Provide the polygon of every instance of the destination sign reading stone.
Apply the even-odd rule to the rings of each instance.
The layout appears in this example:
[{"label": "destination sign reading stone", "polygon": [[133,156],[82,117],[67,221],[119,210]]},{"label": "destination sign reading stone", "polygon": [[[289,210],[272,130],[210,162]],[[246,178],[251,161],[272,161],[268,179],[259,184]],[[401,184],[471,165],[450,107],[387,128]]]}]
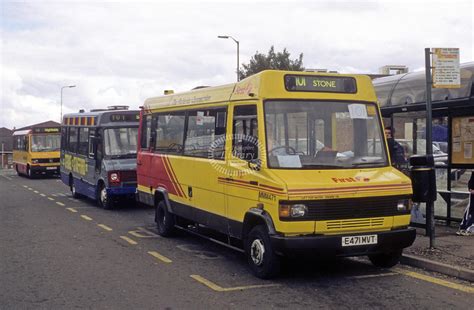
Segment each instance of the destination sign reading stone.
[{"label": "destination sign reading stone", "polygon": [[299,75],[286,75],[284,78],[285,87],[287,91],[319,92],[344,93],[357,93],[356,81],[353,77],[341,77],[321,76]]},{"label": "destination sign reading stone", "polygon": [[111,114],[110,117],[110,121],[113,122],[138,122],[139,120],[139,114]]}]

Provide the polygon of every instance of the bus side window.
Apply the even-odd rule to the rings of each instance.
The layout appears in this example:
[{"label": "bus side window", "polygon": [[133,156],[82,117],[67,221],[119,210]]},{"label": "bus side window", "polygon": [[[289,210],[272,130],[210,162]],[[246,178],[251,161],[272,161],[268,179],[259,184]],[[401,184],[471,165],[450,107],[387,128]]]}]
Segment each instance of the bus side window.
[{"label": "bus side window", "polygon": [[79,133],[78,150],[78,154],[84,155],[87,156],[88,154],[89,134],[89,128],[85,127],[81,127],[83,128],[79,128]]},{"label": "bus side window", "polygon": [[242,106],[237,106],[234,108],[233,125],[232,153],[234,157],[237,157],[243,160],[252,161],[259,158],[258,139],[258,133],[257,110],[256,105],[246,105]]},{"label": "bus side window", "polygon": [[23,146],[23,150],[28,151],[29,149],[29,138],[28,136],[24,136]]},{"label": "bus side window", "polygon": [[141,142],[141,148],[144,149],[148,149],[150,148],[151,140],[151,134],[152,124],[151,126],[152,120],[152,115],[147,115],[144,122],[142,123]]},{"label": "bus side window", "polygon": [[71,127],[69,128],[68,139],[68,145],[67,150],[73,153],[76,153],[77,149],[78,136],[78,132],[77,127]]},{"label": "bus side window", "polygon": [[187,124],[184,148],[184,154],[188,156],[210,158],[223,160],[225,155],[225,141],[226,119],[227,112],[226,108],[214,108],[210,109],[204,109],[192,111],[189,111],[187,115]]},{"label": "bus side window", "polygon": [[181,155],[183,150],[183,140],[185,128],[185,111],[181,112],[177,112],[155,115],[154,125],[155,129],[152,135],[155,141],[154,145],[155,152]]},{"label": "bus side window", "polygon": [[97,143],[97,139],[95,135],[95,131],[94,130],[90,130],[88,144],[88,156],[89,158],[94,159],[96,154]]},{"label": "bus side window", "polygon": [[63,152],[66,148],[67,144],[67,127],[62,127],[61,130],[61,149]]}]

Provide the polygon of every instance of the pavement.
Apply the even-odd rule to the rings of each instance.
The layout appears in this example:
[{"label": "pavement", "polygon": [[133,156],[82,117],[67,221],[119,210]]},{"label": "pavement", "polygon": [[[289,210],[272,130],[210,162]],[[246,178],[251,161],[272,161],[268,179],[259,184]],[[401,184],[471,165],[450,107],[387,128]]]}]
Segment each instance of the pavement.
[{"label": "pavement", "polygon": [[474,283],[474,236],[461,236],[455,235],[459,225],[455,223],[448,227],[442,222],[436,224],[435,231],[434,248],[430,249],[430,240],[428,236],[425,236],[425,230],[417,227],[417,237],[413,245],[405,250],[402,258],[401,263],[435,272],[469,281]]}]

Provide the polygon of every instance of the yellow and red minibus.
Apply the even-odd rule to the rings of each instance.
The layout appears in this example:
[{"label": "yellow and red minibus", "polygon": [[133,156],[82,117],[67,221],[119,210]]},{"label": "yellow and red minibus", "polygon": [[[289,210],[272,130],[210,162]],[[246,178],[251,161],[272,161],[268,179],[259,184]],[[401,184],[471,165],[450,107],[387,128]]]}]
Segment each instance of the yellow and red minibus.
[{"label": "yellow and red minibus", "polygon": [[31,178],[37,175],[59,175],[60,155],[60,127],[32,127],[28,129],[15,131],[13,134],[13,165],[18,175],[25,175]]},{"label": "yellow and red minibus", "polygon": [[226,236],[229,244],[244,249],[251,270],[259,278],[270,278],[279,272],[281,257],[311,254],[319,256],[354,256],[367,255],[376,266],[390,267],[398,263],[403,249],[411,245],[415,238],[415,229],[409,228],[412,190],[410,179],[391,165],[376,97],[370,78],[366,76],[283,71],[264,71],[234,84],[196,89],[191,91],[147,99],[142,107],[139,134],[140,144],[137,157],[138,200],[155,207],[155,219],[159,233],[163,236],[170,236],[176,227],[185,228],[191,223]]}]

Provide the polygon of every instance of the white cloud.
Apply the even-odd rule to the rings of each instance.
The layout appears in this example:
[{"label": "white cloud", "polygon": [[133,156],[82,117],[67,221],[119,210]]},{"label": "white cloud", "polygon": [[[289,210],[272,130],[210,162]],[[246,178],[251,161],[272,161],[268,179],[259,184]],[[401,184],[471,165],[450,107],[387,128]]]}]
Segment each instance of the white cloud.
[{"label": "white cloud", "polygon": [[159,95],[166,89],[187,90],[199,85],[218,85],[235,81],[236,45],[232,40],[217,39],[217,35],[231,35],[240,41],[240,63],[246,63],[257,50],[266,53],[272,44],[278,51],[286,47],[295,59],[300,52],[304,52],[304,65],[308,68],[322,68],[354,73],[376,73],[378,68],[386,64],[404,64],[413,69],[423,67],[423,48],[428,47],[461,47],[461,62],[473,61],[473,4],[468,0],[443,2],[423,1],[243,1],[224,3],[219,1],[201,2],[110,1],[94,2],[73,1],[53,2],[10,2],[4,0],[1,4],[1,67],[2,71],[0,127],[18,127],[59,117],[60,86],[74,84],[77,88],[65,89],[63,93],[64,113],[122,103],[137,109],[147,97]]}]

